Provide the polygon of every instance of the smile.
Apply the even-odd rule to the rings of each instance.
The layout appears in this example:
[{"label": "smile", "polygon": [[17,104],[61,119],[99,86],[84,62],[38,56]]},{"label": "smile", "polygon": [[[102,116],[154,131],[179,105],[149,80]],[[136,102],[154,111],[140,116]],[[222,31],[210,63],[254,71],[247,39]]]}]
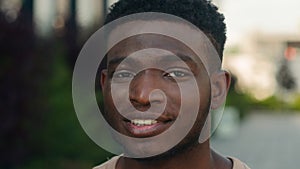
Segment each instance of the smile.
[{"label": "smile", "polygon": [[131,123],[132,124],[138,126],[150,126],[155,124],[158,122],[155,120],[149,119],[145,120],[141,119],[135,119],[130,121]]},{"label": "smile", "polygon": [[172,124],[172,121],[161,121],[158,119],[144,119],[136,118],[138,119],[128,120],[124,121],[124,127],[127,131],[130,137],[141,138],[152,137],[157,135],[163,132],[169,128]]}]

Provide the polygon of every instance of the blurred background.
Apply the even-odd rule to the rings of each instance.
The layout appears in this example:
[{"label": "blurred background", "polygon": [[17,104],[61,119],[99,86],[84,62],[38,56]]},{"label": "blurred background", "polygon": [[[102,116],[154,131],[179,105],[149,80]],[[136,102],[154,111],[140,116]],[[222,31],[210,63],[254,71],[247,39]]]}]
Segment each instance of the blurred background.
[{"label": "blurred background", "polygon": [[[85,134],[78,121],[72,103],[71,82],[73,67],[80,50],[86,40],[102,25],[108,7],[117,0],[0,0],[0,121],[0,169],[7,169],[72,169],[91,168],[111,157],[109,153],[101,149]],[[226,18],[228,39],[225,52],[224,67],[233,74],[233,79],[222,120],[212,139],[212,146],[221,153],[227,156],[235,156],[248,163],[251,168],[276,169],[282,168],[297,169],[300,165],[299,153],[300,149],[300,89],[300,0],[214,0]]]}]

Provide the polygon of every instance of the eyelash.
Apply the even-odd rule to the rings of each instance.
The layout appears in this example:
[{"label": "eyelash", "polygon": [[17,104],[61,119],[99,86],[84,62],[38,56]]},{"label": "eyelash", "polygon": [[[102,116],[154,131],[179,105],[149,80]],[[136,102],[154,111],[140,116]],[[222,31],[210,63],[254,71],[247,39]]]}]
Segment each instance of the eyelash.
[{"label": "eyelash", "polygon": [[176,78],[182,78],[189,77],[191,75],[190,71],[180,68],[178,69],[171,69],[167,70],[167,71],[164,75],[165,77]]},{"label": "eyelash", "polygon": [[[181,68],[179,69],[170,69],[163,73],[162,77],[167,78],[176,79],[176,78],[180,79],[189,77],[191,75],[190,71],[186,70],[182,70]],[[128,80],[134,78],[136,75],[137,74],[133,72],[128,70],[119,70],[121,71],[116,71],[111,73],[111,77],[116,79],[123,80]]]},{"label": "eyelash", "polygon": [[[120,70],[122,71],[112,72],[112,76],[115,78],[133,78],[136,74],[130,71],[126,70]],[[121,77],[119,76],[123,75],[125,74],[128,76],[126,77]]]},{"label": "eyelash", "polygon": [[[185,77],[187,74],[185,72],[179,71],[172,71],[167,73],[163,76],[169,77],[173,77],[171,78],[178,77]],[[179,73],[181,75],[175,75]]]}]

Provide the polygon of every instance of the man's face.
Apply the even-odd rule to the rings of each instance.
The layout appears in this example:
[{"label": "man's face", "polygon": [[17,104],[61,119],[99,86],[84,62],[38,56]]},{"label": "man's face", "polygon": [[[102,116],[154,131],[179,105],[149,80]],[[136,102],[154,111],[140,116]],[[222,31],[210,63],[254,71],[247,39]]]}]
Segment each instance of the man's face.
[{"label": "man's face", "polygon": [[[185,138],[176,146],[172,149],[182,149],[197,142],[200,133],[205,121],[210,105],[210,94],[211,94],[209,77],[201,61],[192,50],[183,44],[176,40],[166,36],[150,34],[144,34],[131,37],[122,41],[112,48],[108,53],[108,61],[107,70],[103,70],[101,79],[105,111],[104,116],[110,125],[119,132],[127,136],[135,138],[147,138],[159,135],[171,127],[174,123],[180,113],[187,117],[192,116],[188,109],[181,109],[183,101],[182,93],[184,93],[184,99],[185,107],[195,107],[199,108],[195,124]],[[166,138],[164,142],[158,142],[154,140],[147,142],[129,143],[120,141],[128,152],[145,152],[149,151],[154,152],[168,144],[168,140],[174,138]],[[193,119],[189,119],[178,128],[173,128],[174,133],[192,123]],[[197,91],[192,84],[193,79],[197,81]],[[118,93],[113,96],[111,89],[113,85],[117,86],[113,92]],[[199,102],[195,102],[197,96],[196,91],[201,98]],[[151,48],[142,52],[138,51]],[[129,100],[130,105],[125,100]]]}]

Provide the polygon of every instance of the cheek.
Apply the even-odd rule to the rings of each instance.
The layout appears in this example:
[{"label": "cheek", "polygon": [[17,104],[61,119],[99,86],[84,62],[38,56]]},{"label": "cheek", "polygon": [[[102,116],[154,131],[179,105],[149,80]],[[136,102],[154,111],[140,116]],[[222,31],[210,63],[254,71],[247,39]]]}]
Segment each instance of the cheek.
[{"label": "cheek", "polygon": [[116,109],[115,106],[114,102],[115,102],[112,97],[111,92],[111,88],[106,86],[103,91],[103,100],[104,112],[102,113],[105,118],[110,124],[114,123],[114,119],[118,119],[118,114]]},{"label": "cheek", "polygon": [[125,87],[121,85],[116,86],[116,84],[112,89],[111,86],[113,84],[109,83],[106,83],[105,88],[104,86],[103,96],[105,107],[109,108],[110,110],[108,111],[111,111],[111,109],[115,110],[117,108],[114,106],[118,105],[119,107],[121,103],[124,103],[124,99],[129,99],[127,98],[126,97],[126,92],[128,92],[128,89]]},{"label": "cheek", "polygon": [[207,75],[204,76],[198,75],[196,77],[195,75],[196,84],[191,82],[184,85],[184,87],[183,92],[185,96],[184,99],[187,100],[186,103],[189,104],[189,107],[197,108],[198,110],[198,116],[200,116],[200,117],[208,112],[210,105],[210,98],[211,92],[210,81]]},{"label": "cheek", "polygon": [[174,83],[175,84],[168,84],[164,85],[166,86],[163,90],[163,91],[167,97],[167,109],[172,109],[172,111],[178,110],[176,112],[178,111],[182,103],[181,92],[183,92],[184,91],[180,91],[180,89],[178,85]]},{"label": "cheek", "polygon": [[179,86],[176,84],[168,84],[165,86],[169,86],[165,89],[163,90],[171,97],[169,98],[173,98],[175,100],[180,101],[180,97],[181,93]]}]

